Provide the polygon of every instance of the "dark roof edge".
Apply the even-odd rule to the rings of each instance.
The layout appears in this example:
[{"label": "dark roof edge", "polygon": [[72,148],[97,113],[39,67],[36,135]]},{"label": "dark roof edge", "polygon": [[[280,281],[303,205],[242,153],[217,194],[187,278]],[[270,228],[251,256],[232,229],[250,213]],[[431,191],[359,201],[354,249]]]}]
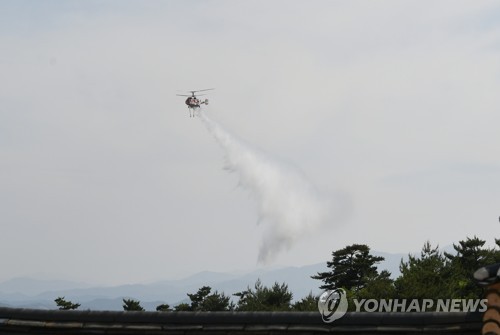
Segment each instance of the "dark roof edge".
[{"label": "dark roof edge", "polygon": [[[0,307],[0,319],[9,320],[50,321],[68,322],[72,321],[85,322],[134,324],[169,324],[174,323],[178,325],[187,324],[223,324],[227,325],[238,324],[268,325],[273,324],[302,325],[325,325],[319,312],[141,312],[76,310],[72,311],[28,309]],[[412,326],[444,326],[449,325],[476,324],[481,322],[482,312],[459,312],[447,313],[443,312],[399,313],[383,313],[377,312],[365,313],[348,313],[343,317],[335,321],[332,325],[339,326],[363,325],[368,326],[397,326],[401,325]]]}]

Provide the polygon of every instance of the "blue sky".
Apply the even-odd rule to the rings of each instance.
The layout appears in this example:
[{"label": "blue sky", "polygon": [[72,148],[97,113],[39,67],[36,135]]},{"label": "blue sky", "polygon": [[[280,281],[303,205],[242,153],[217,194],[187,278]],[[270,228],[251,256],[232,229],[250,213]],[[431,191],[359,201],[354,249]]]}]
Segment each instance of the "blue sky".
[{"label": "blue sky", "polygon": [[198,119],[189,118],[182,99],[174,95],[180,90],[214,87],[206,113],[232,132],[267,153],[295,165],[320,191],[348,198],[347,215],[324,231],[307,236],[266,266],[303,265],[327,260],[331,252],[352,243],[366,243],[378,251],[403,252],[418,251],[426,240],[444,246],[475,234],[491,243],[498,228],[500,176],[498,114],[500,24],[498,18],[500,7],[495,1],[380,1],[1,1],[0,6],[0,158],[0,222],[0,251],[2,255],[0,280],[18,276],[69,279],[107,284],[130,283],[176,277],[203,271],[249,271],[259,267],[256,255],[266,229],[257,225],[256,204],[247,191],[238,187],[238,178],[223,170],[224,154]]}]

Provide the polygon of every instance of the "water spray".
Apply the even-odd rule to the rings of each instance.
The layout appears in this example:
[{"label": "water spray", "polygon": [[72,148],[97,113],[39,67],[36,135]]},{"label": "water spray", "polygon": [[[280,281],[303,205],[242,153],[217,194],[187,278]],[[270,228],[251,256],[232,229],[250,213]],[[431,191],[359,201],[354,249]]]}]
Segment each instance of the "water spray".
[{"label": "water spray", "polygon": [[289,248],[300,238],[319,229],[324,225],[328,223],[331,217],[331,208],[329,200],[322,196],[297,168],[281,161],[237,138],[199,110],[199,116],[208,130],[212,134],[223,149],[225,154],[225,169],[238,175],[239,179],[239,185],[250,192],[254,197],[258,206],[259,218],[258,223],[264,226],[265,232],[260,246],[258,258],[259,263],[268,263],[281,251]]}]

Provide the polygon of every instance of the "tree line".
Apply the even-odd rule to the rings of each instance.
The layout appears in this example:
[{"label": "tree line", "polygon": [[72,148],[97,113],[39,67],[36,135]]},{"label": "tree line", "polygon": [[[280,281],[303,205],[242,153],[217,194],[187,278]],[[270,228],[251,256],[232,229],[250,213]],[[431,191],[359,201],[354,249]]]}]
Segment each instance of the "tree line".
[{"label": "tree line", "polygon": [[[472,275],[480,266],[500,262],[500,239],[495,240],[496,245],[492,248],[485,247],[486,241],[475,236],[453,244],[454,253],[440,252],[438,246],[433,247],[429,241],[425,242],[419,256],[408,254],[408,260],[402,260],[399,267],[400,273],[398,277],[393,279],[390,272],[384,269],[379,271],[377,264],[384,261],[384,257],[372,255],[370,248],[364,244],[353,244],[332,252],[332,259],[326,263],[327,271],[312,274],[311,278],[321,281],[319,288],[323,290],[345,289],[348,300],[359,299],[434,299],[475,299],[483,297],[483,289],[474,282]],[[268,288],[258,279],[254,286],[233,294],[237,299],[236,303],[232,301],[231,296],[213,290],[208,286],[203,286],[195,293],[188,293],[189,303],[181,303],[172,307],[167,304],[158,305],[156,310],[164,312],[173,311],[317,311],[318,297],[311,293],[299,300],[293,301],[293,295],[286,284],[276,282]],[[123,299],[123,310],[128,311],[145,311],[138,300],[130,299]],[[80,308],[80,304],[67,301],[62,296],[54,300],[59,309],[64,310]],[[349,302],[349,308],[353,310],[354,304]]]}]

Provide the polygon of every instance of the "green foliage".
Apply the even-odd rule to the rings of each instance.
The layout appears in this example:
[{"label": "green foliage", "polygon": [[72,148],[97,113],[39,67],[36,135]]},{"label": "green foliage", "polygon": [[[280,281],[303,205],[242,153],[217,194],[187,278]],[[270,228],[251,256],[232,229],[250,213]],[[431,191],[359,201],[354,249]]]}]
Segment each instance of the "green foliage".
[{"label": "green foliage", "polygon": [[191,294],[187,294],[191,301],[191,304],[183,303],[175,307],[175,311],[225,311],[234,309],[234,306],[229,302],[230,298],[224,295],[224,293],[219,293],[216,291],[210,295],[211,289],[209,286],[204,286],[198,290],[197,293]]},{"label": "green foliage", "polygon": [[72,301],[67,301],[66,302],[65,297],[58,297],[58,298],[54,300],[56,304],[59,308],[59,310],[73,310],[78,309],[81,305],[77,303],[76,304],[71,302]]},{"label": "green foliage", "polygon": [[144,308],[140,305],[140,301],[131,299],[123,299],[123,307],[124,311],[144,311]]},{"label": "green foliage", "polygon": [[444,279],[448,269],[447,259],[438,251],[438,247],[433,248],[428,240],[424,245],[421,252],[420,258],[410,255],[407,262],[401,261],[400,268],[401,276],[396,279],[395,284],[398,297],[412,299],[422,299],[435,298],[433,299],[447,298],[446,293],[446,289],[447,283]]},{"label": "green foliage", "polygon": [[474,238],[469,238],[456,244],[452,244],[457,254],[453,255],[445,252],[444,254],[448,261],[448,267],[447,280],[448,286],[447,293],[452,298],[474,298],[482,295],[482,290],[472,279],[472,274],[479,268],[485,265],[495,263],[499,261],[499,251],[494,249],[484,248],[485,241],[474,236]]},{"label": "green foliage", "polygon": [[365,287],[370,278],[376,277],[378,274],[376,264],[384,260],[384,257],[374,256],[370,254],[370,248],[366,245],[358,244],[354,244],[333,252],[332,255],[332,261],[327,262],[327,266],[331,271],[318,273],[310,278],[323,281],[325,283],[319,287],[322,289],[331,290],[338,288],[345,288],[343,289],[358,291]]},{"label": "green foliage", "polygon": [[185,303],[181,303],[173,308],[175,308],[175,311],[192,311],[191,306],[189,304]]},{"label": "green foliage", "polygon": [[203,287],[199,289],[197,293],[193,294],[187,294],[191,301],[191,309],[194,311],[199,310],[200,306],[208,295],[210,294],[211,288],[207,286],[203,286]]},{"label": "green foliage", "polygon": [[311,291],[307,296],[296,302],[292,305],[292,310],[295,311],[318,311],[318,304],[319,296],[314,296]]},{"label": "green foliage", "polygon": [[199,310],[202,311],[226,311],[234,309],[234,305],[229,302],[230,298],[224,295],[224,293],[219,294],[216,290],[215,293],[207,296],[202,303]]},{"label": "green foliage", "polygon": [[171,310],[170,305],[166,304],[161,304],[156,307],[156,311],[166,312],[167,311],[172,311],[172,308]]},{"label": "green foliage", "polygon": [[[408,299],[475,299],[483,296],[483,290],[473,281],[472,274],[479,268],[486,265],[500,262],[500,239],[495,239],[496,248],[485,248],[485,241],[475,236],[453,244],[455,253],[442,253],[428,241],[424,245],[419,256],[409,255],[408,261],[400,263],[400,276],[394,281],[387,269],[378,273],[377,266],[384,258],[371,255],[369,246],[361,244],[353,244],[342,249],[332,252],[332,260],[326,263],[330,271],[316,273],[312,278],[322,281],[321,289],[330,290],[341,288],[345,289],[349,303],[349,311],[355,311],[354,299]],[[196,293],[187,294],[191,303],[182,303],[174,307],[174,311],[226,311],[230,310],[249,311],[317,311],[319,298],[311,293],[292,304],[292,294],[285,283],[280,284],[276,282],[270,287],[266,287],[258,279],[253,288],[233,294],[240,299],[235,306],[224,293],[212,292],[210,286],[203,286]],[[128,311],[145,311],[138,300],[123,299],[123,310]],[[80,305],[67,301],[62,297],[58,297],[55,301],[60,310],[77,309]],[[156,306],[157,311],[172,311],[167,303]]]},{"label": "green foliage", "polygon": [[277,282],[270,288],[263,286],[259,278],[255,284],[254,289],[247,287],[246,291],[239,292],[234,294],[236,296],[240,298],[237,304],[237,310],[242,311],[286,311],[291,309],[292,293],[288,290],[288,286],[284,283],[280,285]]},{"label": "green foliage", "polygon": [[424,245],[419,256],[409,255],[407,261],[401,260],[399,277],[394,281],[387,270],[378,273],[376,266],[384,258],[371,256],[369,246],[354,244],[333,252],[331,261],[326,264],[331,271],[319,273],[311,278],[323,281],[322,289],[330,290],[338,288],[345,288],[349,304],[349,310],[354,310],[353,299],[405,299],[409,300],[414,299],[476,299],[483,296],[483,289],[476,284],[472,276],[477,269],[486,265],[500,262],[500,239],[495,239],[496,248],[485,248],[485,241],[475,236],[472,238],[468,238],[453,245],[455,253],[442,253],[428,241]]},{"label": "green foliage", "polygon": [[476,284],[472,277],[473,273],[482,266],[499,261],[499,251],[495,249],[484,248],[485,241],[475,236],[458,242],[458,244],[453,244],[455,254],[445,252],[444,254],[440,253],[437,247],[433,248],[429,241],[424,244],[419,258],[409,255],[409,260],[400,264],[401,274],[395,282],[398,298],[426,299],[474,299],[483,296],[483,289]]},{"label": "green foliage", "polygon": [[396,298],[397,293],[394,284],[394,280],[390,278],[391,273],[386,270],[384,270],[377,274],[371,277],[366,278],[366,283],[364,287],[355,293],[356,299],[389,299]]}]

